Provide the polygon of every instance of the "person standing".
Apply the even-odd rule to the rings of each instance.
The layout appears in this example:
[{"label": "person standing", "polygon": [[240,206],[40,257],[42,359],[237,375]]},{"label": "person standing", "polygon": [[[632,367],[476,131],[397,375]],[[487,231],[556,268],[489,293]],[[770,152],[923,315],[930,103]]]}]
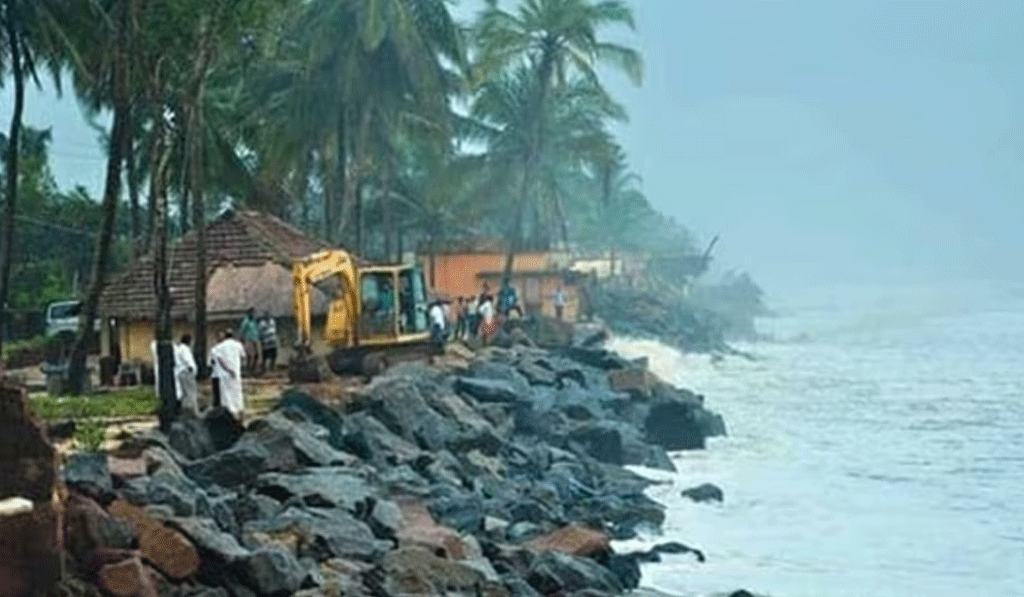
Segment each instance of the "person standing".
[{"label": "person standing", "polygon": [[199,417],[198,390],[196,379],[198,369],[191,348],[191,335],[183,334],[174,348],[175,376],[177,396],[182,412],[195,417]]},{"label": "person standing", "polygon": [[269,311],[265,311],[262,318],[259,323],[259,331],[261,347],[261,354],[262,360],[261,367],[264,372],[273,370],[276,366],[279,345],[275,320]]},{"label": "person standing", "polygon": [[562,286],[560,285],[557,289],[554,296],[554,305],[556,317],[559,321],[563,320],[565,307],[567,303],[566,295]]},{"label": "person standing", "polygon": [[486,345],[497,335],[498,329],[493,302],[490,296],[485,296],[482,300],[479,306],[479,315],[481,320],[479,334]]},{"label": "person standing", "polygon": [[431,323],[431,337],[432,341],[438,349],[443,351],[445,340],[445,330],[447,321],[441,301],[438,300],[433,302],[428,312]]},{"label": "person standing", "polygon": [[476,295],[467,297],[466,316],[466,336],[472,338],[477,336],[479,328],[479,316],[478,312],[479,308],[479,300]]},{"label": "person standing", "polygon": [[222,335],[222,340],[210,350],[210,362],[212,369],[212,375],[215,381],[215,400],[229,411],[238,421],[242,422],[244,415],[244,402],[242,380],[242,367],[246,360],[246,352],[244,346],[234,338],[232,330],[226,330]]},{"label": "person standing", "polygon": [[511,312],[515,311],[521,319],[524,316],[521,308],[518,303],[518,298],[517,291],[508,278],[503,280],[498,297],[498,313],[507,319]]},{"label": "person standing", "polygon": [[259,364],[260,336],[259,325],[255,315],[255,309],[250,307],[243,318],[239,328],[241,339],[244,344],[244,348],[246,356],[245,363],[245,368],[251,372],[255,372]]}]

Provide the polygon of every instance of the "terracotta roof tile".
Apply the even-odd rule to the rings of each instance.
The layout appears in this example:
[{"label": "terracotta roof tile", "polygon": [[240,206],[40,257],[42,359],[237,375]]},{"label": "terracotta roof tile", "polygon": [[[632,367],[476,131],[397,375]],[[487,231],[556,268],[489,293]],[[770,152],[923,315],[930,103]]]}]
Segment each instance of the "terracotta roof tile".
[{"label": "terracotta roof tile", "polygon": [[[207,226],[207,279],[218,268],[224,265],[258,267],[273,262],[290,269],[293,260],[326,248],[326,243],[305,236],[302,232],[279,219],[264,213],[252,211],[229,211]],[[101,298],[100,311],[103,316],[133,319],[152,319],[155,313],[154,272],[152,254],[141,258],[126,272],[108,284]],[[197,275],[195,259],[196,249],[196,236],[194,232],[186,235],[170,249],[169,270],[172,304],[172,316],[177,319],[191,317],[194,307],[193,293]],[[208,304],[215,305],[218,297],[210,297],[208,288]],[[290,298],[292,289],[288,287],[281,290]]]}]

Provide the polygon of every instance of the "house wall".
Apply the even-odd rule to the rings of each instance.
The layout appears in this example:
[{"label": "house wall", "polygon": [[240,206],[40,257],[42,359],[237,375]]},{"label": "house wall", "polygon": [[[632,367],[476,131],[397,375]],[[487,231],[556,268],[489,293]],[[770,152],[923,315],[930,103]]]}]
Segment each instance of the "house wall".
[{"label": "house wall", "polygon": [[[541,275],[513,276],[512,282],[527,313],[539,311],[544,315],[550,317],[555,317],[554,296],[560,285],[566,296],[567,302],[563,318],[568,321],[574,321],[578,319],[580,311],[580,299],[577,285],[565,281],[563,275],[556,273]],[[491,275],[484,277],[496,292],[500,284],[500,275]]]},{"label": "house wall", "polygon": [[[433,292],[445,294],[454,299],[459,296],[468,296],[480,293],[482,288],[480,273],[503,271],[506,257],[504,253],[464,253],[462,254],[438,254],[433,256],[435,277],[431,280],[431,256],[422,256],[421,262],[428,284]],[[514,261],[514,271],[537,271],[549,269],[551,254],[544,252],[529,252],[517,254]],[[498,287],[492,282],[492,291]]]},{"label": "house wall", "polygon": [[[118,326],[118,336],[121,348],[123,361],[137,361],[152,364],[151,342],[154,338],[154,325],[152,321],[121,321]],[[277,325],[279,342],[278,363],[285,364],[290,360],[297,335],[294,320],[290,318],[277,318]],[[218,341],[220,333],[229,328],[236,329],[239,322],[234,320],[208,322],[208,347],[212,347]],[[322,321],[314,321],[313,330],[313,350],[319,354],[325,354],[329,349],[323,338],[324,325]],[[173,323],[173,337],[178,338],[185,333],[193,333],[193,322],[177,321]],[[108,341],[103,344],[103,355],[110,354],[110,346]]]}]

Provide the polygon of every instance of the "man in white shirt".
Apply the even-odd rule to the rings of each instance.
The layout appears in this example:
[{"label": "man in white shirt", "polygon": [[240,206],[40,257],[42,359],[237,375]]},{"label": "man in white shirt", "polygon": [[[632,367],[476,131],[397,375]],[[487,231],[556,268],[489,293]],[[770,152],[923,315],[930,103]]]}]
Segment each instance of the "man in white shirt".
[{"label": "man in white shirt", "polygon": [[431,306],[428,313],[431,323],[431,338],[437,347],[443,348],[445,341],[445,333],[447,318],[443,307],[441,301],[435,301]]},{"label": "man in white shirt", "polygon": [[246,357],[245,349],[241,343],[234,339],[232,330],[226,330],[222,334],[220,342],[210,350],[210,361],[214,383],[215,402],[225,407],[237,420],[242,421],[244,414],[244,399],[242,389],[242,367]]},{"label": "man in white shirt", "polygon": [[191,348],[191,338],[190,334],[184,334],[174,348],[175,376],[177,397],[183,412],[193,416],[199,416],[198,397],[198,389],[196,381],[197,367]]}]

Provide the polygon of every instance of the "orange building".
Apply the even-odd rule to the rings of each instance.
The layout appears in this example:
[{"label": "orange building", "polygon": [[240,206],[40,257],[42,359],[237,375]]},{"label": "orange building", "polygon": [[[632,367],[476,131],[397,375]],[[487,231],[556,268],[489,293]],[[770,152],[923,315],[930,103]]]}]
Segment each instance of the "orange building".
[{"label": "orange building", "polygon": [[[563,253],[533,251],[516,254],[514,262],[512,283],[518,292],[520,301],[527,313],[541,313],[551,317],[555,316],[554,297],[560,286],[563,290],[567,300],[564,316],[565,320],[574,321],[579,313],[578,274],[568,269],[568,260]],[[422,265],[432,292],[456,300],[459,296],[466,297],[479,294],[485,282],[489,284],[492,292],[496,294],[500,286],[506,256],[504,251],[489,247],[480,249],[450,250],[422,256]]]}]

